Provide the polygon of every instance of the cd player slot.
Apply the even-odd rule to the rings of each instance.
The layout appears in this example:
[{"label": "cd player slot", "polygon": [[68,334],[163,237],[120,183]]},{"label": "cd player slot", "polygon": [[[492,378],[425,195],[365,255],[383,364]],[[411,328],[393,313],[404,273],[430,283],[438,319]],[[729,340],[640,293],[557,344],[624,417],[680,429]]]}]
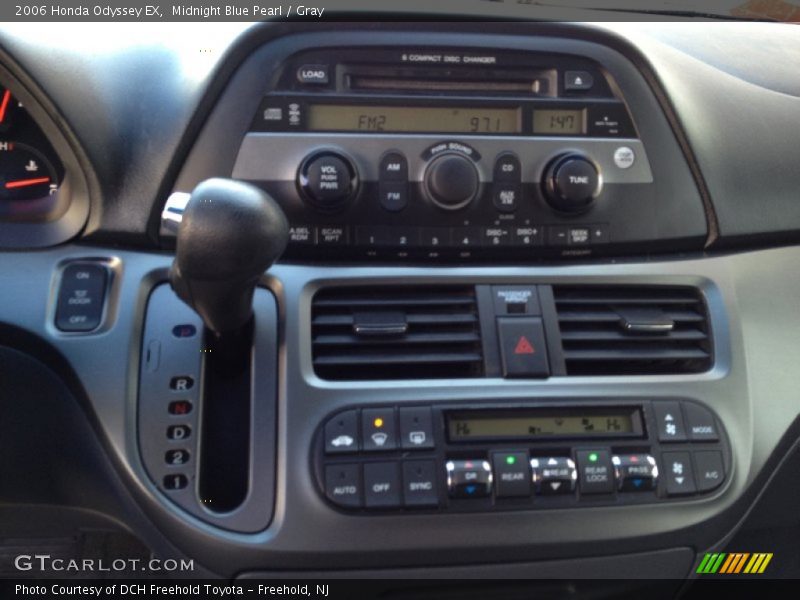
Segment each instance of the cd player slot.
[{"label": "cd player slot", "polygon": [[385,92],[398,93],[435,93],[450,92],[462,94],[480,94],[524,96],[553,97],[556,93],[556,70],[531,71],[522,72],[512,71],[490,73],[483,71],[455,72],[451,70],[441,71],[401,69],[393,72],[383,69],[378,71],[368,68],[344,67],[344,86],[350,91],[369,93]]}]

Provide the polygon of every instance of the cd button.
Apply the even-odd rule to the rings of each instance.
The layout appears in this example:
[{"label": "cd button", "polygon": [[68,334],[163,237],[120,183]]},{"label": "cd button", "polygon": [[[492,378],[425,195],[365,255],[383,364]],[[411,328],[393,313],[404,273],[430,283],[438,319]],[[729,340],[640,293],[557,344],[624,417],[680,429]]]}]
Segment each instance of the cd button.
[{"label": "cd button", "polygon": [[495,183],[501,182],[506,183],[519,183],[521,180],[521,168],[519,159],[514,154],[508,153],[503,153],[497,157],[495,164],[493,178]]}]

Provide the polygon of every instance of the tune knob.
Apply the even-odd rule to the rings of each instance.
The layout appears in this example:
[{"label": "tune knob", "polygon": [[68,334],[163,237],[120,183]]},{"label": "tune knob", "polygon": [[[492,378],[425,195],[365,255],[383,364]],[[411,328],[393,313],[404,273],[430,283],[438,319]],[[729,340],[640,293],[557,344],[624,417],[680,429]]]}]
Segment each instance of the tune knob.
[{"label": "tune knob", "polygon": [[428,166],[425,175],[425,188],[430,199],[441,208],[448,210],[457,210],[469,204],[478,193],[480,185],[480,179],[476,168],[472,160],[459,154],[447,153],[433,159]]},{"label": "tune knob", "polygon": [[568,213],[577,213],[587,210],[600,191],[602,184],[602,178],[594,164],[586,158],[577,154],[568,154],[557,158],[550,163],[546,169],[543,184],[545,197],[550,205],[558,211]]},{"label": "tune knob", "polygon": [[303,195],[318,209],[328,212],[339,210],[354,196],[358,185],[358,178],[355,170],[350,161],[343,156],[334,152],[322,152],[313,154],[306,159],[301,166],[297,176],[297,184]]}]

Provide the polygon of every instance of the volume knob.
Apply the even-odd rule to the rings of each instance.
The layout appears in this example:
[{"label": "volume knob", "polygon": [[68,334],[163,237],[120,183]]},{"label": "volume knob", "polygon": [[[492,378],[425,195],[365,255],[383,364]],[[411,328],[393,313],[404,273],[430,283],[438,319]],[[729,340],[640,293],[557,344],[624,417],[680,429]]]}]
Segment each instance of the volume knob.
[{"label": "volume knob", "polygon": [[586,158],[577,154],[568,154],[557,158],[550,163],[546,169],[543,184],[543,191],[546,199],[551,206],[559,212],[572,213],[578,213],[587,210],[600,192],[602,181],[600,174],[594,164]]},{"label": "volume knob", "polygon": [[480,179],[474,163],[468,158],[459,154],[449,153],[434,158],[429,165],[425,174],[425,188],[430,199],[437,205],[446,210],[457,210],[469,204],[478,193],[480,185]]}]

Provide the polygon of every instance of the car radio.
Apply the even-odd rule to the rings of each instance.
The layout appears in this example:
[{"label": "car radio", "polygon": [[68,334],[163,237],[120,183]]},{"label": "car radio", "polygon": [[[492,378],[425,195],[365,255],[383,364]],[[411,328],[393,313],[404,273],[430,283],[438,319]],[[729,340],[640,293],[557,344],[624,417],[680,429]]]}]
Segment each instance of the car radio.
[{"label": "car radio", "polygon": [[562,54],[482,50],[383,48],[319,49],[299,53],[286,60],[271,81],[236,158],[232,176],[264,187],[281,205],[292,223],[287,259],[459,260],[488,259],[520,260],[629,251],[701,248],[707,231],[703,207],[696,188],[654,142],[664,131],[653,132],[651,113],[637,126],[636,103],[627,99],[611,73],[589,58]]},{"label": "car radio", "polygon": [[686,499],[714,492],[722,486],[731,467],[728,443],[715,415],[702,404],[690,400],[664,398],[610,403],[598,400],[519,403],[513,405],[481,402],[426,405],[374,406],[342,410],[329,417],[317,433],[313,455],[318,488],[332,505],[350,512],[429,510],[458,512],[571,508],[605,505],[626,505]]}]

